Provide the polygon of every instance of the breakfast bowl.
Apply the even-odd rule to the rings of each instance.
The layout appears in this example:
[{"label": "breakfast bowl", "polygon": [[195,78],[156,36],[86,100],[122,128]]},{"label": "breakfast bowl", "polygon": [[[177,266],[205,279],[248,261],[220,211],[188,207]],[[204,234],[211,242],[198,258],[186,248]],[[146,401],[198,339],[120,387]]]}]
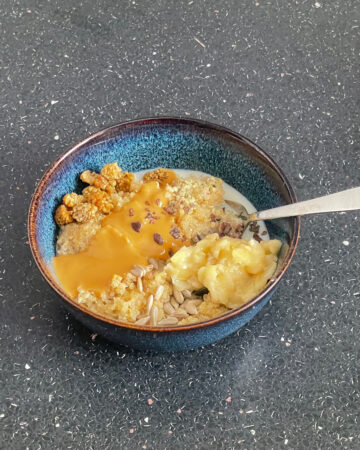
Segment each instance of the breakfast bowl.
[{"label": "breakfast bowl", "polygon": [[300,218],[296,217],[266,221],[266,227],[270,238],[280,240],[282,245],[278,257],[276,270],[261,291],[247,302],[219,316],[199,322],[184,325],[154,326],[136,324],[110,318],[90,310],[70,296],[60,282],[54,269],[53,259],[56,255],[56,244],[58,228],[54,220],[54,215],[64,195],[71,191],[78,192],[84,186],[78,175],[87,170],[99,172],[103,166],[115,161],[126,171],[137,172],[162,167],[179,170],[183,169],[202,172],[220,178],[239,192],[259,211],[295,202],[296,198],[293,188],[277,164],[261,149],[248,139],[224,127],[198,120],[180,118],[164,117],[137,120],[116,125],[96,133],[80,142],[55,161],[41,180],[33,196],[28,217],[28,231],[31,250],[40,272],[57,294],[60,301],[71,314],[91,330],[118,344],[142,350],[159,351],[175,351],[192,349],[215,342],[237,331],[259,312],[275,292],[293,257],[299,236]]}]

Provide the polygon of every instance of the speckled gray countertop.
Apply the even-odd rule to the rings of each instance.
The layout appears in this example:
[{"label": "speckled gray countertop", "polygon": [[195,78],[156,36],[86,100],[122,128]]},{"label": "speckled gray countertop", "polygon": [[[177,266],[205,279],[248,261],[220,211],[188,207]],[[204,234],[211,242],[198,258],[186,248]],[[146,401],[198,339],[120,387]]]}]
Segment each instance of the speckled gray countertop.
[{"label": "speckled gray countertop", "polygon": [[113,345],[99,337],[92,339],[91,332],[65,313],[36,268],[27,245],[26,224],[27,209],[37,181],[57,156],[91,133],[115,123],[144,116],[171,115],[195,117],[222,124],[255,140],[279,163],[294,184],[300,200],[360,185],[359,112],[359,60],[356,48],[359,38],[359,3],[355,0],[302,0],[142,1],[0,0],[0,46],[1,270],[1,365],[0,442],[3,449],[298,449],[360,449],[359,342],[359,287],[360,212],[303,218],[300,244],[290,270],[272,300],[243,330],[215,345],[186,353],[165,355],[143,354]]}]

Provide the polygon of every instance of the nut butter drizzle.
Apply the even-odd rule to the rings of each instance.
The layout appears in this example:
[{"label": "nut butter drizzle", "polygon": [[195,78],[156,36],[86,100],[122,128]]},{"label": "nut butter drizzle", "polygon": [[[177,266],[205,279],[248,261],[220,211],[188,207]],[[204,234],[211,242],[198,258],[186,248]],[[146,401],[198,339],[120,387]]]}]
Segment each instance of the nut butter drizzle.
[{"label": "nut butter drizzle", "polygon": [[114,274],[124,274],[130,271],[136,265],[146,265],[150,257],[165,260],[181,247],[187,244],[178,233],[174,233],[177,228],[175,216],[167,212],[168,202],[165,185],[161,185],[156,181],[151,181],[143,184],[131,200],[118,210],[112,212],[103,219],[100,230],[96,233],[85,250],[76,254],[60,255],[52,259],[55,271],[62,285],[70,296],[76,297],[79,284],[83,289],[91,291],[98,295],[107,289]]}]

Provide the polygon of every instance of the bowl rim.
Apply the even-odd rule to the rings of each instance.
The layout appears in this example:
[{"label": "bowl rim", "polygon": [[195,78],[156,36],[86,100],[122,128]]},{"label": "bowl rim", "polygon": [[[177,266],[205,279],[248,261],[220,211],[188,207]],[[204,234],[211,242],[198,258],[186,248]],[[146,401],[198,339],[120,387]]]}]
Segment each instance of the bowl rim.
[{"label": "bowl rim", "polygon": [[226,127],[202,120],[178,116],[160,116],[156,117],[141,118],[119,123],[103,129],[90,135],[73,146],[63,154],[58,157],[41,178],[32,196],[27,221],[29,243],[32,255],[42,275],[55,292],[74,308],[97,320],[122,328],[153,333],[180,332],[199,329],[218,324],[241,314],[261,302],[277,285],[287,270],[293,258],[297,247],[300,234],[300,216],[294,217],[293,232],[288,251],[282,267],[264,289],[247,303],[224,314],[205,321],[187,325],[162,327],[141,326],[116,320],[99,315],[87,309],[68,296],[53,279],[39,251],[36,236],[36,225],[37,209],[41,195],[48,181],[67,157],[81,150],[83,146],[103,136],[111,135],[113,131],[120,131],[130,127],[157,124],[193,125],[213,131],[225,133],[236,139],[245,142],[253,148],[277,174],[284,184],[292,203],[296,202],[297,198],[294,190],[288,179],[274,160],[254,142],[242,135]]}]

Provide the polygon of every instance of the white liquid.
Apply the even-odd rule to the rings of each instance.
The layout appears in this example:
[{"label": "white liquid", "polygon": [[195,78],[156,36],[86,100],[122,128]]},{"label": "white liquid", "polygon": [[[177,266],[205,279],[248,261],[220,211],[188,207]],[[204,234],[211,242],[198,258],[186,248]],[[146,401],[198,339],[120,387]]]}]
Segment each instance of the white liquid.
[{"label": "white liquid", "polygon": [[[244,196],[231,186],[223,181],[224,197],[225,199],[237,202],[244,206],[249,213],[256,212],[256,209],[252,203]],[[192,175],[197,177],[204,176],[212,176],[208,174],[203,172],[190,170],[180,169],[172,169],[177,175],[181,177],[186,178]],[[269,235],[265,224],[262,220],[257,222],[260,228],[258,233],[263,240],[269,240]],[[249,231],[248,227],[241,238],[249,240],[253,237],[253,233]],[[149,169],[135,173],[136,179],[141,180],[145,173],[149,172]],[[266,231],[265,235],[261,234]]]}]

